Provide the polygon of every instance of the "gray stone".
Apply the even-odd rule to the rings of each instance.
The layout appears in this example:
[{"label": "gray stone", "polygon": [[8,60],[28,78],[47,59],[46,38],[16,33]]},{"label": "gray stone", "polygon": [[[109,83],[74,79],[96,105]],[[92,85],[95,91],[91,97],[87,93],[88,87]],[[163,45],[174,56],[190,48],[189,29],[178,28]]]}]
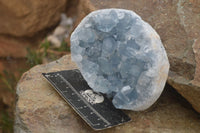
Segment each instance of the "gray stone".
[{"label": "gray stone", "polygon": [[137,14],[132,11],[120,9],[103,9],[91,13],[86,17],[82,21],[71,35],[71,46],[72,60],[76,62],[83,76],[90,86],[95,91],[104,93],[113,98],[113,103],[116,108],[132,110],[138,111],[147,109],[158,99],[164,87],[167,77],[169,69],[169,62],[166,53],[159,36],[153,28],[147,23],[142,20]]}]

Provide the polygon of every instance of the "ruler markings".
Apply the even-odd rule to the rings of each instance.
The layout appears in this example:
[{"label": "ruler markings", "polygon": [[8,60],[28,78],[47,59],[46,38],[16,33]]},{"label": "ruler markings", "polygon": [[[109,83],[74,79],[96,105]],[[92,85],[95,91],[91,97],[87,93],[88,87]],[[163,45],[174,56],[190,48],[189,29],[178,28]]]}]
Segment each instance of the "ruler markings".
[{"label": "ruler markings", "polygon": [[[75,109],[77,110],[75,111],[79,111],[77,112],[81,114],[82,117],[83,115],[83,118],[87,120],[91,125],[96,126],[94,125],[99,125],[99,123],[95,124],[91,122],[88,118],[88,116],[86,116],[78,109],[79,108],[75,106],[71,101],[67,99],[67,100],[71,106]],[[63,92],[62,94],[63,91],[60,91],[55,84],[50,78],[49,80],[55,87],[56,89],[57,87],[58,92],[61,93],[62,96],[65,96]],[[45,76],[46,76],[46,75],[45,74]],[[48,74],[48,76],[49,76],[49,75]]]},{"label": "ruler markings", "polygon": [[105,98],[103,103],[97,104],[94,105],[89,103],[81,94],[82,91],[91,90],[92,90],[86,83],[82,76],[78,70],[66,70],[68,71],[63,71],[48,73],[43,73],[44,77],[52,84],[56,91],[60,94],[63,99],[69,103],[72,107],[92,128],[96,130],[100,130],[122,124],[122,123],[130,121],[130,118],[125,114],[122,111],[116,110],[110,101],[104,97]]},{"label": "ruler markings", "polygon": [[110,121],[109,123],[103,116],[100,115],[102,114],[100,114],[86,101],[85,100],[73,86],[61,75],[59,75],[62,80],[65,81],[65,82],[77,95],[92,111],[99,117],[108,125],[110,125]]}]

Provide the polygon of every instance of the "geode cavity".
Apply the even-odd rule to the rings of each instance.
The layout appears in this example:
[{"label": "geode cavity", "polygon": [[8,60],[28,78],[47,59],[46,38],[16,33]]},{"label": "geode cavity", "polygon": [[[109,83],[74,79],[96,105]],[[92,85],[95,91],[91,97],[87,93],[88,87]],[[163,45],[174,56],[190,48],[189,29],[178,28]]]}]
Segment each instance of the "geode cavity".
[{"label": "geode cavity", "polygon": [[72,60],[76,62],[83,76],[88,83],[89,86],[95,91],[104,93],[113,98],[112,102],[116,108],[134,110],[144,110],[151,106],[159,97],[164,87],[168,75],[169,67],[168,59],[166,53],[159,36],[153,28],[147,23],[142,20],[137,14],[132,11],[120,9],[105,9],[101,10],[95,11],[86,16],[71,35],[71,48]]}]

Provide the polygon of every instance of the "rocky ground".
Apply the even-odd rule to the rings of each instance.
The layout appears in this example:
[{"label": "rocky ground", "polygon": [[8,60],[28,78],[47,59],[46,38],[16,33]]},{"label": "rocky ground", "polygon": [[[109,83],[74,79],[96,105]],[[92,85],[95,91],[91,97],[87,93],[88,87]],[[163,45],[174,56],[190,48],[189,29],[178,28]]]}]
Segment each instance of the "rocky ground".
[{"label": "rocky ground", "polygon": [[[167,53],[170,63],[170,70],[168,83],[177,90],[177,92],[167,85],[165,91],[154,108],[144,112],[127,112],[134,120],[126,125],[103,131],[106,132],[157,132],[161,131],[170,132],[199,132],[200,123],[199,119],[200,105],[200,69],[199,65],[200,31],[200,2],[197,0],[167,0],[163,1],[155,0],[151,1],[145,0],[144,1],[138,0],[133,1],[129,0],[122,1],[118,0],[72,0],[66,0],[50,1],[46,0],[40,1],[28,0],[30,1],[16,0],[10,1],[2,0],[0,3],[0,92],[0,132],[12,132],[12,125],[14,121],[13,110],[15,103],[15,86],[22,73],[31,67],[43,63],[47,63],[69,53],[69,39],[63,39],[70,36],[70,32],[75,26],[69,27],[73,19],[67,19],[63,14],[60,18],[61,13],[67,13],[72,16],[78,14],[75,24],[76,26],[84,16],[95,10],[106,8],[122,8],[132,10],[138,14],[146,21],[157,31],[161,38]],[[53,71],[75,67],[67,55],[58,60],[66,66],[59,63],[52,63],[45,65],[35,67],[27,72],[19,82],[17,95],[19,99],[17,103],[16,132],[21,131],[29,131],[36,132],[36,127],[43,126],[41,132],[44,132],[45,128],[50,132],[58,131],[63,132],[67,131],[76,132],[80,130],[83,132],[93,132],[68,106],[57,94],[53,92],[51,87],[39,76],[41,72],[48,71]],[[33,81],[38,75],[37,86],[31,90],[32,86],[27,85],[28,83],[32,84]],[[40,91],[38,87],[41,87],[43,92],[40,96],[35,94]],[[67,23],[61,23],[60,20],[67,20]],[[26,95],[34,96],[31,100]],[[34,77],[27,79],[26,75]],[[46,106],[40,106],[42,102]],[[66,26],[69,30],[63,29]],[[36,106],[29,106],[29,103]],[[191,108],[190,103],[196,112]],[[187,103],[184,99],[185,98],[190,104]],[[57,104],[51,100],[56,100]],[[43,80],[42,84],[39,80]],[[45,97],[43,100],[41,96]],[[27,100],[26,103],[23,99]]]},{"label": "rocky ground", "polygon": [[45,63],[58,58],[66,54],[69,49],[67,43],[69,43],[64,36],[69,34],[71,29],[72,23],[72,18],[68,19],[65,15],[65,21],[63,20],[65,32],[60,34],[64,38],[59,38],[61,42],[58,47],[54,47],[54,43],[51,42],[46,39],[49,34],[53,33],[55,28],[59,25],[61,20],[61,13],[73,15],[75,11],[73,7],[76,5],[77,0],[71,1],[66,0],[50,1],[46,0],[42,1],[38,1],[30,0],[29,1],[17,0],[10,1],[2,0],[0,3],[0,62],[0,132],[6,133],[13,132],[14,115],[15,101],[15,97],[16,85],[22,74],[33,66],[37,64]]},{"label": "rocky ground", "polygon": [[21,74],[30,68],[27,64],[26,66],[26,60],[24,59],[0,59],[0,132],[12,132],[12,127],[14,122],[14,118],[15,100],[15,88],[17,83],[20,78]]},{"label": "rocky ground", "polygon": [[[17,97],[15,129],[15,133],[22,133],[20,132],[29,133],[29,132],[36,133],[38,132],[43,133],[49,132],[70,133],[94,133],[95,131],[88,126],[58,94],[46,80],[42,75],[42,73],[58,71],[64,70],[75,69],[76,65],[71,61],[70,55],[67,55],[53,62],[47,64],[39,65],[34,67],[24,74],[18,84],[17,89]],[[109,129],[104,130],[98,132],[105,133],[120,133],[147,132],[186,133],[188,132],[193,133],[197,133],[200,129],[200,115],[194,111],[190,104],[182,97],[171,87],[167,85],[163,93],[157,102],[154,106],[144,112],[140,112],[126,111],[127,114],[132,118],[131,122]]]},{"label": "rocky ground", "polygon": [[[50,62],[51,61],[57,59],[66,54],[70,51],[68,43],[68,38],[73,26],[73,19],[66,16],[66,14],[60,14],[61,19],[59,23],[53,31],[35,48],[30,48],[24,49],[24,53],[21,51],[19,51],[11,46],[10,50],[13,50],[12,54],[8,56],[5,50],[5,49],[0,49],[2,50],[1,54],[5,54],[5,58],[4,55],[0,56],[0,133],[3,132],[13,132],[14,116],[15,105],[16,95],[15,96],[16,89],[15,89],[18,81],[23,73],[29,69],[33,66],[38,64]],[[8,47],[6,46],[5,45],[6,50],[10,51]]]}]

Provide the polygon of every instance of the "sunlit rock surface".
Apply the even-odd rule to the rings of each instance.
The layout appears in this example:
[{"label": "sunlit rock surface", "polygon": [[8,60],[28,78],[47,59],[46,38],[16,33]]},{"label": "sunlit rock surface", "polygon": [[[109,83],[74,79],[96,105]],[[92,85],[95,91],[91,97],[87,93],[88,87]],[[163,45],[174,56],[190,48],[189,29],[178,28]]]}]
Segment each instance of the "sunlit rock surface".
[{"label": "sunlit rock surface", "polygon": [[72,60],[76,62],[82,74],[89,85],[92,88],[96,91],[104,93],[113,98],[113,103],[116,108],[139,111],[137,110],[144,110],[151,106],[159,97],[164,87],[167,77],[169,69],[169,65],[166,53],[159,36],[151,26],[145,22],[135,13],[129,10],[115,9],[105,9],[93,12],[83,19],[82,21],[72,34],[71,39],[71,46]]}]

